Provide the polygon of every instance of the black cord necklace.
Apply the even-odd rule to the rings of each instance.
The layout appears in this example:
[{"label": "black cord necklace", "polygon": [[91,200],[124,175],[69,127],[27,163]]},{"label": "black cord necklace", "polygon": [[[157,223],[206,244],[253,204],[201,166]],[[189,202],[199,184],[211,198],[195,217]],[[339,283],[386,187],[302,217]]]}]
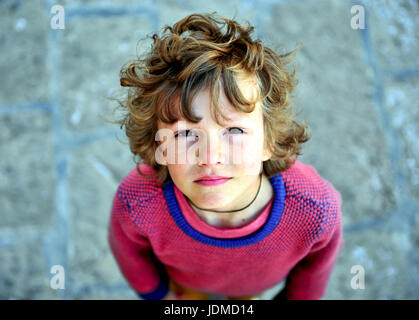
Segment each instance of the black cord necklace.
[{"label": "black cord necklace", "polygon": [[195,205],[189,198],[185,196],[188,200],[191,203],[197,208],[201,210],[214,212],[223,213],[235,212],[243,210],[247,208],[254,202],[258,195],[261,187],[262,177],[262,173],[260,176],[260,180],[257,192],[255,196],[251,202],[247,205],[244,207],[240,209],[231,210],[227,211],[222,211],[207,209],[201,208]]}]

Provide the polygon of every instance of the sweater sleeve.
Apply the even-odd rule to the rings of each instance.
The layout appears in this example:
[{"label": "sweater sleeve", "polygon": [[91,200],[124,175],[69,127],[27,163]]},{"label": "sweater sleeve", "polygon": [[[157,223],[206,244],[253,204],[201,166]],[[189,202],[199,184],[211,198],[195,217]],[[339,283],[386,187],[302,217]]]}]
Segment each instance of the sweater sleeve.
[{"label": "sweater sleeve", "polygon": [[147,238],[143,235],[129,218],[129,204],[125,201],[120,199],[117,192],[114,198],[112,207],[110,223],[109,224],[108,241],[112,252],[123,275],[129,284],[136,292],[140,298],[147,300],[158,300],[164,298],[167,294],[169,290],[167,276],[163,266],[157,259],[153,253],[152,248]]},{"label": "sweater sleeve", "polygon": [[333,227],[329,232],[325,232],[321,237],[311,248],[308,254],[292,269],[287,278],[284,295],[289,300],[316,300],[322,298],[326,292],[326,288],[333,268],[338,257],[339,253],[343,246],[342,224],[341,220],[340,203],[340,193],[337,196],[337,206],[333,206],[333,211],[328,213],[327,218],[333,220]]}]

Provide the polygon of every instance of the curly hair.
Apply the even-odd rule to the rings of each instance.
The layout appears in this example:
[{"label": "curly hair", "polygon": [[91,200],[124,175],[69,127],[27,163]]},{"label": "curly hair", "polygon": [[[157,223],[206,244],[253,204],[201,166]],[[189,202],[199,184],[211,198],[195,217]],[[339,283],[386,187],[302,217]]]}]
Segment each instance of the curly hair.
[{"label": "curly hair", "polygon": [[[200,122],[200,118],[194,117],[191,111],[191,101],[202,90],[209,87],[211,95],[211,113],[218,123],[219,114],[226,120],[218,105],[219,89],[223,89],[230,103],[238,110],[245,112],[253,112],[254,101],[248,101],[240,92],[237,82],[237,76],[242,72],[255,76],[259,92],[257,98],[262,105],[266,146],[272,154],[271,158],[263,163],[264,173],[269,177],[287,169],[294,163],[297,156],[301,154],[301,144],[311,139],[306,125],[297,123],[289,100],[291,93],[296,85],[295,70],[288,72],[285,67],[290,63],[297,48],[290,52],[280,55],[264,45],[260,40],[253,40],[251,34],[255,28],[249,24],[245,27],[232,20],[213,14],[192,14],[169,26],[164,27],[161,36],[153,33],[151,50],[142,58],[124,64],[120,72],[120,82],[122,87],[129,87],[127,95],[119,103],[119,107],[123,109],[123,117],[116,122],[123,128],[128,138],[131,152],[140,158],[136,167],[140,175],[151,178],[156,178],[162,182],[169,177],[167,167],[156,162],[155,151],[158,146],[155,138],[157,131],[157,120],[167,123],[172,123],[185,118],[194,123]],[[155,173],[147,175],[140,170],[140,163],[145,163],[154,169]]]}]

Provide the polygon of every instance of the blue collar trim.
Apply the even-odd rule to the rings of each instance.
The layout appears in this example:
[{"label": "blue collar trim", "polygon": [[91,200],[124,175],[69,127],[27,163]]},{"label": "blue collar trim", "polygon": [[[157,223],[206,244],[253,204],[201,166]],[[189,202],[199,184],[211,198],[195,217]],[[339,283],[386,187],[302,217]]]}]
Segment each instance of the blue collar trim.
[{"label": "blue collar trim", "polygon": [[170,212],[177,225],[183,230],[183,232],[192,238],[202,243],[218,247],[229,248],[233,248],[251,245],[266,238],[277,226],[280,221],[283,212],[286,193],[284,183],[281,175],[279,173],[269,179],[274,189],[274,198],[268,219],[260,229],[249,235],[243,237],[231,239],[223,239],[211,237],[203,234],[193,228],[185,219],[179,207],[174,190],[174,183],[170,180],[162,187],[163,193],[167,203]]}]

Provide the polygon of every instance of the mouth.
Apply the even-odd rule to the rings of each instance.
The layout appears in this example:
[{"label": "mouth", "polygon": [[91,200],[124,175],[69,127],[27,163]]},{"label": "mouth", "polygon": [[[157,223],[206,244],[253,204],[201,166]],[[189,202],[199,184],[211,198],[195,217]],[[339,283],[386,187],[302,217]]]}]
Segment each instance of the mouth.
[{"label": "mouth", "polygon": [[204,177],[199,179],[194,181],[194,182],[204,186],[212,186],[219,185],[223,184],[227,182],[232,178],[229,177]]}]

